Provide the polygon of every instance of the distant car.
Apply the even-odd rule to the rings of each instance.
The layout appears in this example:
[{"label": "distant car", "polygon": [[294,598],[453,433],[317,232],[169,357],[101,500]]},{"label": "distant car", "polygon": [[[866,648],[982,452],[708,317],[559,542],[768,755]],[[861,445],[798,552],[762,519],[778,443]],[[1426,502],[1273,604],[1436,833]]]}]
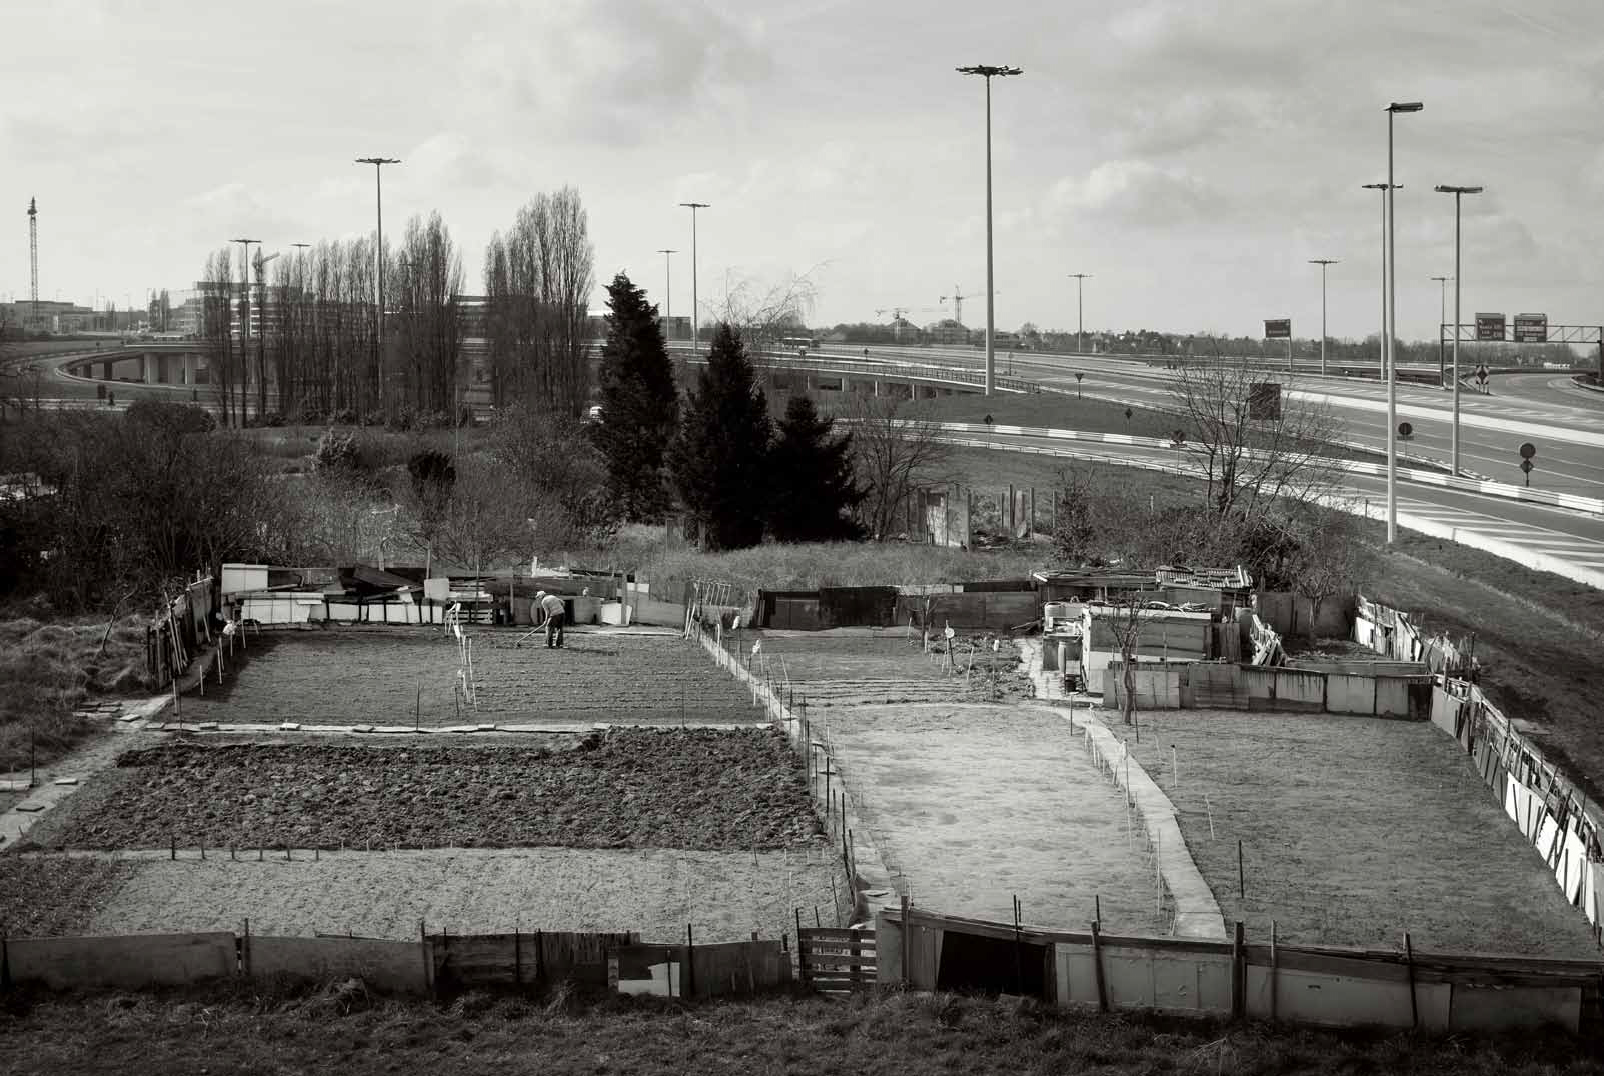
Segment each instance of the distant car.
[{"label": "distant car", "polygon": [[600,421],[603,409],[601,405],[592,405],[587,410],[583,422],[587,423],[592,423]]}]

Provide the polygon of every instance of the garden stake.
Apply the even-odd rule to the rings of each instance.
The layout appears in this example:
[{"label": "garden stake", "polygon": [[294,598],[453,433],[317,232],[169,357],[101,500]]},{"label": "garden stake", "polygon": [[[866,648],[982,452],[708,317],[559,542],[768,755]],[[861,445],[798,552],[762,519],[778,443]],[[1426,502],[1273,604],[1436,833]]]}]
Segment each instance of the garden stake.
[{"label": "garden stake", "polygon": [[171,834],[170,835],[170,860],[176,860],[176,836]]},{"label": "garden stake", "polygon": [[204,840],[202,839],[199,843],[200,860],[204,861],[206,857],[205,852]]},{"label": "garden stake", "polygon": [[1216,838],[1215,828],[1212,817],[1212,811],[1208,796],[1205,792],[1205,803],[1211,836],[1211,840]]},{"label": "garden stake", "polygon": [[1241,839],[1238,840],[1238,863],[1239,885],[1239,898],[1245,900],[1245,878],[1243,864],[1243,843]]},{"label": "garden stake", "polygon": [[263,847],[259,846],[259,862],[264,860],[265,853]]}]

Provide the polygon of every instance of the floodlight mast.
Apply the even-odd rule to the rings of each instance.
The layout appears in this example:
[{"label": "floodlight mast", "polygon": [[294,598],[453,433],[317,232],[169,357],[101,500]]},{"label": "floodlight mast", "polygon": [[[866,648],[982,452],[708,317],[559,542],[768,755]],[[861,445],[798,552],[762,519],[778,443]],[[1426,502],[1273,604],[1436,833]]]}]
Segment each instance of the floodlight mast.
[{"label": "floodlight mast", "polygon": [[1480,186],[1437,185],[1434,189],[1439,193],[1452,193],[1455,197],[1455,331],[1453,345],[1451,471],[1456,477],[1460,472],[1460,376],[1458,360],[1461,287],[1461,204],[1463,195],[1483,193],[1484,188]]},{"label": "floodlight mast", "polygon": [[1387,105],[1388,125],[1387,161],[1388,166],[1386,198],[1387,212],[1387,260],[1389,268],[1387,280],[1388,293],[1386,346],[1389,359],[1387,371],[1388,407],[1387,531],[1386,540],[1389,545],[1396,541],[1396,520],[1397,510],[1396,487],[1397,451],[1396,368],[1396,286],[1395,201],[1393,120],[1396,114],[1420,112],[1424,107],[1422,102],[1394,102]]},{"label": "floodlight mast", "polygon": [[387,418],[393,417],[390,408],[390,388],[384,367],[384,267],[382,231],[382,187],[381,172],[384,165],[400,163],[399,159],[384,158],[376,156],[356,159],[354,163],[369,164],[375,166],[376,200],[376,338],[375,343],[376,363],[382,407]]},{"label": "floodlight mast", "polygon": [[959,73],[984,76],[986,89],[986,209],[987,249],[987,325],[985,343],[985,375],[984,394],[988,396],[994,394],[995,370],[994,252],[993,235],[991,136],[991,78],[1022,75],[1022,69],[1011,65],[971,65],[956,68]]},{"label": "floodlight mast", "polygon": [[1321,361],[1321,375],[1326,377],[1327,369],[1326,357],[1327,335],[1327,302],[1326,275],[1327,267],[1332,264],[1338,264],[1340,260],[1332,259],[1310,259],[1308,263],[1320,265],[1322,270],[1322,331],[1320,355]]}]

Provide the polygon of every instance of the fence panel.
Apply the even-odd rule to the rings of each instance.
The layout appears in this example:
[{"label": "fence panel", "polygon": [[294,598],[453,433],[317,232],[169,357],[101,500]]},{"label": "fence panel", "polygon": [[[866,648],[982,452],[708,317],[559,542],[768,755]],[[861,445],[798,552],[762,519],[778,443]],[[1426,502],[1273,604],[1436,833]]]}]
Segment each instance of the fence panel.
[{"label": "fence panel", "polygon": [[238,970],[237,939],[231,931],[188,934],[9,939],[4,942],[4,955],[14,982],[38,981],[54,989],[77,989],[93,987],[145,988],[155,986],[185,985],[207,979],[233,976]]},{"label": "fence panel", "polygon": [[245,941],[247,957],[246,971],[253,976],[281,975],[314,980],[335,977],[355,977],[380,990],[399,993],[425,994],[429,991],[428,962],[431,958],[422,943],[360,938],[321,937],[317,938],[261,936],[252,935]]},{"label": "fence panel", "polygon": [[878,974],[876,931],[871,929],[833,928],[801,928],[798,939],[798,951],[802,982],[823,993],[845,993],[867,988],[876,982]]}]

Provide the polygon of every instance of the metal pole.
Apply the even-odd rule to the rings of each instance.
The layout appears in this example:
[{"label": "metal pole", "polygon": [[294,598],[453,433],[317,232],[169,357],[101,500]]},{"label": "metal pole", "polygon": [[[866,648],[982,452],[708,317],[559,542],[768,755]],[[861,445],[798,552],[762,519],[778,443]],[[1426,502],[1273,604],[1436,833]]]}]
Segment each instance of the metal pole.
[{"label": "metal pole", "polygon": [[1395,219],[1393,124],[1395,112],[1388,108],[1388,169],[1386,194],[1387,214],[1387,259],[1388,265],[1386,351],[1388,356],[1387,371],[1387,474],[1386,489],[1387,511],[1386,542],[1392,545],[1396,540],[1396,430],[1397,422],[1396,399],[1396,362],[1395,337],[1396,326],[1395,293],[1396,266],[1395,261]]},{"label": "metal pole", "polygon": [[1443,334],[1446,324],[1446,283],[1449,278],[1444,276],[1435,276],[1431,278],[1440,283],[1439,352],[1439,387],[1446,377],[1446,352],[1447,344]]},{"label": "metal pole", "polygon": [[384,265],[382,231],[382,167],[375,164],[376,193],[376,248],[375,255],[377,266],[377,367],[380,384],[381,407],[388,419],[390,415],[390,388],[385,367],[384,326]]},{"label": "metal pole", "polygon": [[662,249],[658,252],[665,255],[665,311],[663,321],[663,327],[665,342],[669,334],[669,327],[671,323],[671,255],[677,251],[671,249]]},{"label": "metal pole", "polygon": [[986,119],[986,211],[987,233],[987,320],[985,354],[985,374],[984,395],[991,396],[994,392],[994,282],[992,162],[991,155],[991,105],[990,84],[991,76],[985,76]]},{"label": "metal pole", "polygon": [[1078,314],[1077,351],[1084,354],[1084,319],[1083,296],[1083,281],[1082,277],[1077,277],[1077,298]]},{"label": "metal pole", "polygon": [[1455,191],[1455,330],[1453,343],[1452,390],[1451,473],[1457,477],[1460,473],[1460,399],[1459,332],[1458,327],[1461,315],[1461,214],[1462,192]]},{"label": "metal pole", "polygon": [[692,275],[693,297],[693,356],[699,355],[699,313],[698,284],[697,235],[697,209],[709,207],[707,203],[686,202],[679,205],[692,209]]},{"label": "metal pole", "polygon": [[1321,358],[1321,374],[1323,378],[1327,373],[1327,270],[1329,262],[1322,261],[1321,265],[1322,273],[1322,330],[1320,354]]}]

